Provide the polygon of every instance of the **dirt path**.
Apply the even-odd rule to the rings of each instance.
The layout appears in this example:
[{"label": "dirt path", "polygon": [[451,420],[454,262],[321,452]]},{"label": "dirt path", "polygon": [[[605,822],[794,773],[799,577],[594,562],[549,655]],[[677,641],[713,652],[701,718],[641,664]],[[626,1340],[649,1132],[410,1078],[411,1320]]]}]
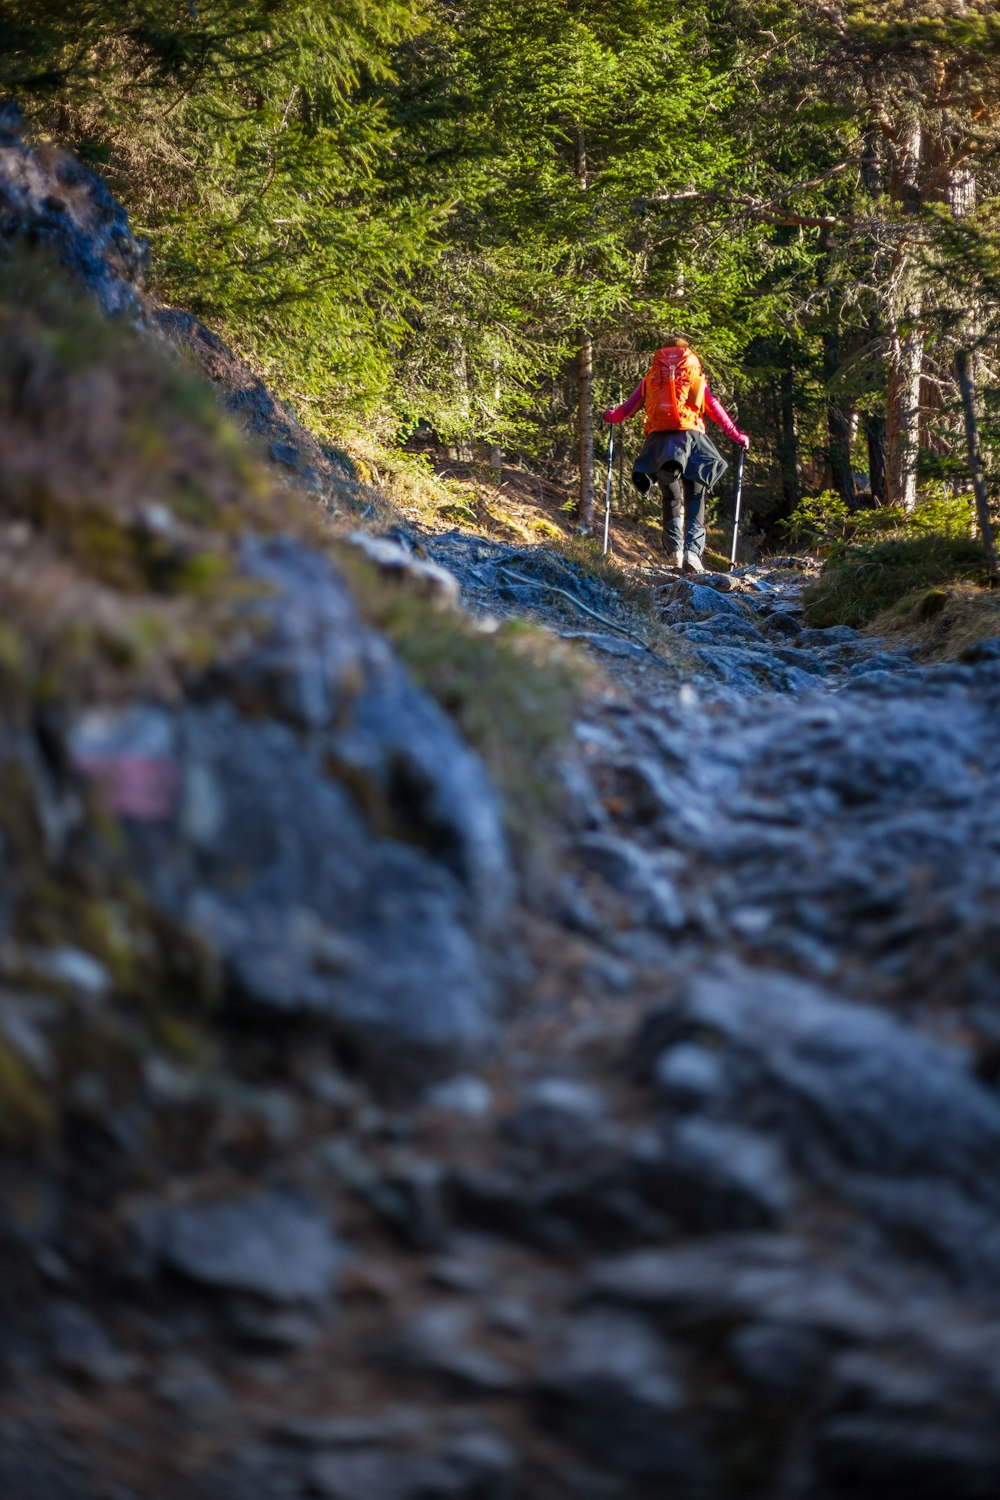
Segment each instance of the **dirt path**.
[{"label": "dirt path", "polygon": [[[102,1330],[76,1329],[91,1384],[61,1404],[54,1428],[37,1417],[53,1405],[45,1372],[26,1370],[13,1416],[36,1444],[0,1473],[7,1500],[469,1500],[989,1500],[1000,1491],[1000,1187],[999,834],[991,817],[1000,793],[1000,658],[929,670],[852,632],[804,629],[795,570],[747,570],[739,584],[658,577],[655,616],[643,615],[559,558],[456,535],[421,538],[421,548],[458,577],[470,610],[524,615],[585,642],[603,668],[563,767],[567,838],[560,878],[510,935],[515,967],[509,1013],[489,1066],[439,1082],[417,1102],[385,1103],[302,1057],[302,1076],[325,1110],[322,1134],[290,1135],[289,1178],[335,1216],[346,1254],[333,1313],[162,1289],[159,1303],[103,1313],[133,1375],[110,1370]],[[224,1291],[234,1228],[202,1219],[194,1246]],[[68,1488],[49,1467],[67,1444],[92,1477]],[[297,1231],[284,1257],[296,1274],[311,1275]]]},{"label": "dirt path", "polygon": [[415,1141],[381,1159],[375,1177],[401,1194],[393,1213],[443,1296],[422,1290],[393,1354],[395,1374],[449,1393],[448,1422],[468,1421],[507,1443],[504,1474],[427,1494],[610,1497],[986,1497],[1000,1484],[997,1270],[1000,1266],[997,914],[1000,897],[1000,836],[988,817],[1000,790],[1000,660],[928,669],[849,630],[805,630],[794,571],[747,570],[735,591],[723,580],[659,580],[659,630],[559,559],[456,536],[424,540],[429,555],[458,575],[470,608],[527,615],[564,635],[587,638],[610,683],[582,715],[565,787],[574,845],[557,904],[525,922],[534,966],[494,1067],[440,1088],[417,1120]]}]

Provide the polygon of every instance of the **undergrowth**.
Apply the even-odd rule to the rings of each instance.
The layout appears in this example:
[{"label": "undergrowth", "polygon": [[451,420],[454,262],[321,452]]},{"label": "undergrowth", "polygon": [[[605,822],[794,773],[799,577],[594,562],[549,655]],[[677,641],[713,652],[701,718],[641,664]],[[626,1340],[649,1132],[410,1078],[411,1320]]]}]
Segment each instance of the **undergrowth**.
[{"label": "undergrowth", "polygon": [[834,491],[825,491],[815,496],[804,497],[784,526],[790,543],[809,547],[813,551],[836,558],[852,548],[888,540],[905,540],[928,536],[957,540],[973,536],[974,521],[971,497],[952,494],[940,485],[924,487],[913,511],[906,512],[900,507],[884,506],[852,511]]},{"label": "undergrowth", "polygon": [[873,629],[882,635],[901,634],[915,645],[921,658],[930,661],[959,660],[982,641],[1000,638],[1000,594],[994,590],[960,583],[926,590],[910,595],[874,619]]},{"label": "undergrowth", "polygon": [[889,610],[902,606],[905,610],[908,601],[931,588],[959,582],[973,583],[986,577],[982,546],[972,539],[932,536],[903,538],[855,547],[830,560],[820,577],[803,590],[804,616],[810,625],[823,627],[845,625],[857,628],[865,627]]},{"label": "undergrowth", "polygon": [[788,527],[792,542],[806,542],[827,556],[823,574],[804,589],[803,602],[807,623],[821,627],[844,625],[859,628],[888,621],[896,631],[917,623],[922,600],[932,591],[960,584],[972,592],[974,584],[986,582],[986,566],[982,543],[975,538],[970,499],[931,490],[924,494],[911,514],[891,506],[851,513],[837,496],[826,494],[803,501]]}]

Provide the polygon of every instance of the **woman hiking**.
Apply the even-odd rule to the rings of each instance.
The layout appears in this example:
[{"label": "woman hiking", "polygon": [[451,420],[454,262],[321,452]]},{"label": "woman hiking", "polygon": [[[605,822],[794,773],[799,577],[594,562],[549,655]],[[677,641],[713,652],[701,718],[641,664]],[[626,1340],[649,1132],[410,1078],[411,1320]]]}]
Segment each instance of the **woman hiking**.
[{"label": "woman hiking", "polygon": [[641,494],[646,494],[654,478],[661,488],[663,510],[663,545],[672,566],[698,573],[706,571],[701,560],[705,542],[705,497],[729,467],[705,432],[703,413],[707,413],[731,440],[748,450],[750,442],[709,390],[699,358],[682,337],[669,337],[655,355],[647,374],[624,403],[605,412],[603,420],[613,425],[628,419],[643,403],[645,407],[645,442],[633,466],[632,481]]}]

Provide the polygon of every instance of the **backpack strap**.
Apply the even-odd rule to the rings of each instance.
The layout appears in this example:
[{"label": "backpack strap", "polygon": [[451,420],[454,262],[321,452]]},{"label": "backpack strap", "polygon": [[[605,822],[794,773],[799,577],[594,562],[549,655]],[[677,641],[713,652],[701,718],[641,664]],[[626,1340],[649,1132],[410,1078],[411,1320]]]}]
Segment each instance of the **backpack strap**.
[{"label": "backpack strap", "polygon": [[707,383],[700,360],[694,352],[688,350],[688,363],[690,379],[689,404],[700,414],[704,411]]}]

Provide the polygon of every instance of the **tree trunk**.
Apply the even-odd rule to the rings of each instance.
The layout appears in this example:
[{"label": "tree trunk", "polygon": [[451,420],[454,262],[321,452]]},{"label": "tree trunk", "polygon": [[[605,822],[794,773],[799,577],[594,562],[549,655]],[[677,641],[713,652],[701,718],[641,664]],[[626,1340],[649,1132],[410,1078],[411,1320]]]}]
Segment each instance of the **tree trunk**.
[{"label": "tree trunk", "polygon": [[[501,445],[494,440],[490,443],[489,456],[489,464],[495,478],[499,483],[502,475],[503,453]],[[493,360],[492,365],[494,378],[493,395],[493,420],[498,422],[501,406],[501,386],[499,364],[497,360]]]},{"label": "tree trunk", "polygon": [[[915,325],[902,333],[897,323],[890,337],[889,372],[887,391],[887,437],[886,496],[889,504],[899,506],[908,513],[914,510],[917,497],[917,461],[919,449],[919,398],[924,348],[923,331]],[[918,313],[911,308],[911,317]]]},{"label": "tree trunk", "polygon": [[592,525],[595,493],[594,480],[593,368],[593,354],[591,337],[586,329],[580,331],[577,365],[578,381],[579,484],[578,521],[581,530],[588,531]]},{"label": "tree trunk", "polygon": [[455,391],[462,424],[462,429],[449,447],[449,457],[460,462],[467,462],[472,459],[473,453],[470,440],[471,410],[469,398],[468,361],[467,351],[463,343],[456,341],[452,345],[452,371]]},{"label": "tree trunk", "polygon": [[786,515],[791,515],[798,505],[802,494],[802,486],[794,393],[794,370],[787,366],[782,372],[780,380],[780,433],[779,460]]},{"label": "tree trunk", "polygon": [[873,506],[883,506],[886,500],[886,421],[883,414],[868,414],[865,425],[868,457],[869,484]]},{"label": "tree trunk", "polygon": [[[889,348],[886,409],[887,427],[886,501],[912,513],[917,499],[917,461],[919,449],[919,401],[924,342],[922,325],[922,293],[909,245],[905,236],[897,248],[890,275]],[[901,132],[893,175],[892,194],[910,214],[919,211],[919,188],[923,141],[920,123],[912,122]]]},{"label": "tree trunk", "polygon": [[[847,409],[843,401],[831,393],[831,389],[840,368],[840,306],[835,288],[831,288],[827,301],[828,324],[823,335],[823,379],[826,390],[827,459],[829,482],[850,510],[854,509],[855,501],[850,449],[850,431]],[[824,229],[821,240],[825,254],[820,269],[820,282],[825,285],[830,279],[835,246],[832,231]]]},{"label": "tree trunk", "polygon": [[973,484],[978,522],[990,572],[991,586],[995,587],[1000,577],[1000,564],[989,509],[980,447],[971,354],[963,348],[956,353],[955,366],[962,399],[969,467]]},{"label": "tree trunk", "polygon": [[[830,471],[833,487],[851,511],[856,505],[851,454],[849,410],[844,402],[828,393],[826,403]],[[834,378],[839,368],[839,341],[837,333],[834,329],[824,336],[824,380],[828,383]]]}]

